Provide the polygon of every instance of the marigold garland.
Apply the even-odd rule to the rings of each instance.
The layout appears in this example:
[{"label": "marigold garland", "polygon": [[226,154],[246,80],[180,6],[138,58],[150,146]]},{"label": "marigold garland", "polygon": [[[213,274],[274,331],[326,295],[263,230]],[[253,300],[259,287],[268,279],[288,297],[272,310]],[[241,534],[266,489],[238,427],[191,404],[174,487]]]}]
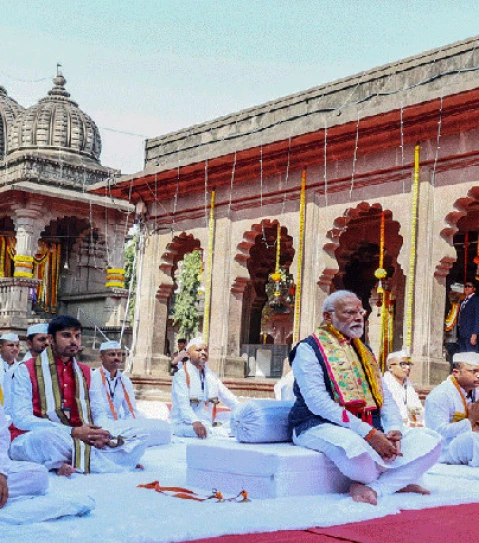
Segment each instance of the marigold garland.
[{"label": "marigold garland", "polygon": [[302,278],[303,254],[304,236],[306,201],[306,169],[304,169],[302,173],[300,199],[299,228],[298,253],[296,286],[295,297],[294,317],[293,336],[293,344],[297,343],[299,339],[300,316],[301,304]]}]

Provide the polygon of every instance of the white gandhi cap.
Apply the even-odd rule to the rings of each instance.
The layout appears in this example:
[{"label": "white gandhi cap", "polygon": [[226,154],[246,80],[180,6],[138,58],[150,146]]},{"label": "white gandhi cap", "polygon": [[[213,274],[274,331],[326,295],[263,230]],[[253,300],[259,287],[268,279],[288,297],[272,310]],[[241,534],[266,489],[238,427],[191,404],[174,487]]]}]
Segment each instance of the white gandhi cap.
[{"label": "white gandhi cap", "polygon": [[41,324],[36,324],[28,327],[27,330],[27,337],[32,335],[39,334],[47,334],[48,332],[48,324],[46,323],[39,323]]},{"label": "white gandhi cap", "polygon": [[461,352],[453,355],[453,363],[464,363],[473,366],[479,367],[479,353],[473,352]]},{"label": "white gandhi cap", "polygon": [[13,333],[6,333],[1,336],[0,335],[0,340],[13,341],[19,341],[19,338],[17,334]]},{"label": "white gandhi cap", "polygon": [[121,350],[121,346],[119,342],[115,341],[106,341],[101,344],[100,349],[100,353],[101,351],[110,350]]}]

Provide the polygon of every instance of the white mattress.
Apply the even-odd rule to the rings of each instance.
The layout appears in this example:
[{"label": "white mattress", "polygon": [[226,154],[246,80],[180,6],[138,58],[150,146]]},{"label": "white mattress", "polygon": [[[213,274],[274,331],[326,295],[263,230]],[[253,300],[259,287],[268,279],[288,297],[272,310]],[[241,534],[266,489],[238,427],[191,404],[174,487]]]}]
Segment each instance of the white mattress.
[{"label": "white mattress", "polygon": [[307,495],[346,492],[350,483],[329,460],[321,453],[296,446],[291,443],[256,444],[248,443],[239,443],[233,440],[206,440],[188,444],[186,449],[187,463],[187,485],[210,490],[214,488],[224,492],[237,493],[244,489],[254,498],[270,498],[297,495]]}]

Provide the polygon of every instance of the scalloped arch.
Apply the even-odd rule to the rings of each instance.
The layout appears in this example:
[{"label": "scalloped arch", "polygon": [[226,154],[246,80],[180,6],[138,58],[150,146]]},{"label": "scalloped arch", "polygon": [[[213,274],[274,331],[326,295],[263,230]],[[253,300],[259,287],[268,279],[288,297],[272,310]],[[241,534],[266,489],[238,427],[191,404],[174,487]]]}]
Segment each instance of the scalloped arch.
[{"label": "scalloped arch", "polygon": [[200,241],[191,234],[186,234],[186,232],[182,232],[182,233],[174,237],[171,242],[167,245],[166,250],[162,255],[159,267],[165,274],[172,277],[177,267],[179,261],[183,259],[184,255],[195,250],[202,250]]}]

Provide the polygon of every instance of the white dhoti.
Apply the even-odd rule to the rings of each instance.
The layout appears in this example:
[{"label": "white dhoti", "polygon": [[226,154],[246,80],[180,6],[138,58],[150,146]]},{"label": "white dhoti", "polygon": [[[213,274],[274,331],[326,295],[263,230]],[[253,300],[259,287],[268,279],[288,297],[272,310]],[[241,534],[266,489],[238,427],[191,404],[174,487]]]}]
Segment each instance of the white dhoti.
[{"label": "white dhoti", "polygon": [[24,496],[41,495],[45,493],[48,487],[48,471],[44,466],[31,462],[9,461],[7,468],[7,479],[9,500]]},{"label": "white dhoti", "polygon": [[471,431],[460,434],[449,442],[447,449],[441,457],[441,462],[452,464],[465,464],[474,467],[479,467],[479,434],[478,434]]},{"label": "white dhoti", "polygon": [[148,447],[168,444],[171,440],[171,427],[169,421],[163,420],[142,418],[132,419],[131,418],[126,420],[120,420],[109,423],[109,428],[112,433],[123,434],[124,431],[130,431],[134,430],[146,436]]},{"label": "white dhoti", "polygon": [[[224,424],[220,426],[213,426],[209,423],[202,420],[201,422],[205,427],[207,431],[207,437],[229,437],[231,432],[230,431],[230,424]],[[180,422],[178,422],[174,424],[173,423],[172,428],[173,434],[180,437],[198,437],[194,430],[193,425],[191,424]]]},{"label": "white dhoti", "polygon": [[358,482],[368,486],[377,492],[378,496],[393,494],[410,484],[417,484],[421,477],[439,458],[441,450],[440,437],[434,432],[427,429],[415,429],[404,434],[401,444],[402,457],[398,457],[392,462],[384,461],[372,447],[361,437],[349,429],[328,423],[324,423],[303,432],[298,436],[294,435],[293,440],[295,444],[322,452],[335,463],[339,470],[352,481]]},{"label": "white dhoti", "polygon": [[[10,457],[14,460],[35,462],[43,465],[49,470],[60,468],[64,464],[71,464],[73,453],[73,440],[70,436],[51,428],[45,428],[31,431],[19,436],[10,444]],[[106,447],[102,449],[91,448],[90,469],[91,473],[98,473],[119,472],[135,468],[146,449],[146,438],[140,436],[126,435],[127,440],[124,445],[114,448]]]}]

